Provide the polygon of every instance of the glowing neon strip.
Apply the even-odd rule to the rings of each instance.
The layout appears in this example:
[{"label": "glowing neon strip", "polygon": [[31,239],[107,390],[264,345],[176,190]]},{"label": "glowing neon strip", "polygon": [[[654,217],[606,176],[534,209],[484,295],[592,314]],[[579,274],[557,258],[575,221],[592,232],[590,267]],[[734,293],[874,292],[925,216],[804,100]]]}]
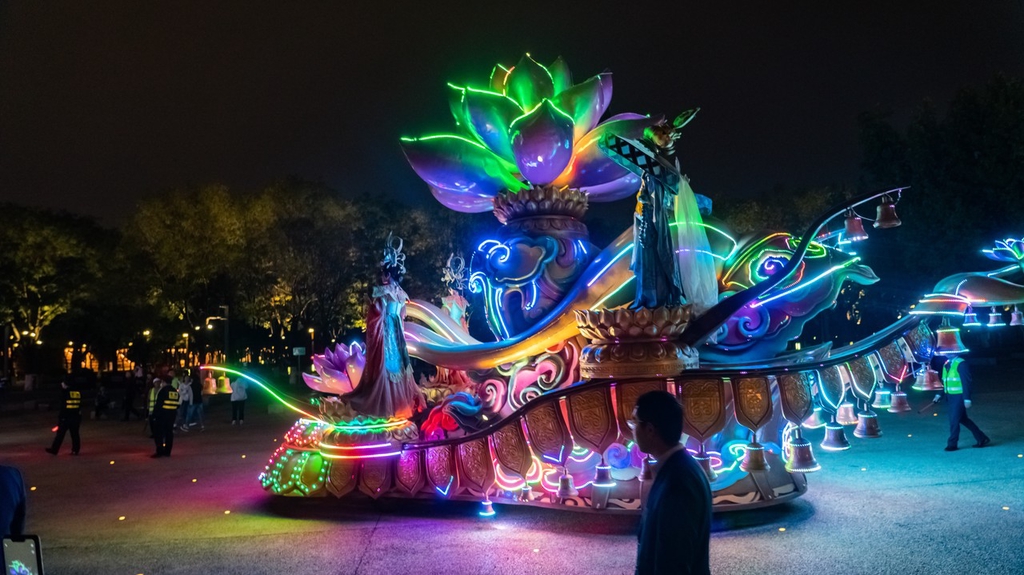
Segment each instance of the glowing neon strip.
[{"label": "glowing neon strip", "polygon": [[310,420],[328,426],[334,425],[331,423],[323,420],[293,405],[273,391],[269,386],[255,378],[247,374],[240,371],[225,367],[210,365],[203,365],[198,369],[205,370],[219,371],[242,377],[258,385],[279,402],[294,411],[305,416]]},{"label": "glowing neon strip", "polygon": [[863,259],[858,256],[842,264],[836,265],[808,281],[794,286],[780,293],[766,299],[756,301],[750,304],[751,308],[760,307],[771,301],[785,296],[793,292],[807,287],[839,270],[847,267]]},{"label": "glowing neon strip", "polygon": [[448,484],[443,490],[435,485],[435,489],[444,496],[447,496],[450,489],[452,485],[454,480],[454,476],[450,476]]},{"label": "glowing neon strip", "polygon": [[361,445],[344,446],[327,444],[321,444],[320,449],[342,450],[343,451],[348,450],[371,449],[391,446],[391,443],[379,443],[381,444]]},{"label": "glowing neon strip", "polygon": [[617,254],[587,283],[587,287],[590,287],[600,279],[609,268],[632,248],[634,244],[633,242],[628,244]]},{"label": "glowing neon strip", "polygon": [[630,277],[617,288],[613,291],[606,295],[590,308],[591,310],[595,310],[600,308],[607,300],[613,297],[635,279],[635,275],[631,275]]},{"label": "glowing neon strip", "polygon": [[339,459],[343,460],[360,459],[366,459],[388,457],[392,457],[400,454],[401,450],[380,454],[360,455],[340,455],[321,453],[322,456],[326,459]]}]

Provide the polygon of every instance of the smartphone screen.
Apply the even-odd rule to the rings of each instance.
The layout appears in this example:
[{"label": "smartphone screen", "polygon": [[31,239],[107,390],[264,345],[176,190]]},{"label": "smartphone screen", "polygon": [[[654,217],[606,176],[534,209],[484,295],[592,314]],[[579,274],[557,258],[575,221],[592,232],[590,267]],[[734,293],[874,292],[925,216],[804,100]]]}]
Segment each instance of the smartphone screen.
[{"label": "smartphone screen", "polygon": [[42,575],[42,566],[38,538],[34,536],[26,536],[22,541],[4,537],[3,542],[3,556],[5,569],[3,575]]}]

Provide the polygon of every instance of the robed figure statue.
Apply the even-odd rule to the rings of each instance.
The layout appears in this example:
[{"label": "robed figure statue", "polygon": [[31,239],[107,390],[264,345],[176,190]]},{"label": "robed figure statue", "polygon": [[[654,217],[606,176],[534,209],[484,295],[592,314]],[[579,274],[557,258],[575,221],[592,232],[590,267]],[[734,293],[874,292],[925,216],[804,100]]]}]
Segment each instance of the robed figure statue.
[{"label": "robed figure statue", "polygon": [[402,240],[389,234],[383,261],[381,263],[380,284],[373,288],[372,299],[367,316],[365,366],[356,389],[342,398],[356,411],[362,414],[388,418],[408,418],[426,406],[423,396],[415,381],[404,335],[404,320],[408,296],[399,284],[406,271],[404,265],[405,255],[401,253]]},{"label": "robed figure statue", "polygon": [[634,251],[630,269],[635,273],[636,293],[632,309],[680,305],[683,301],[682,285],[675,250],[675,238],[670,227],[670,216],[673,212],[677,190],[663,185],[649,174],[644,173],[638,194],[633,226],[634,236]]}]

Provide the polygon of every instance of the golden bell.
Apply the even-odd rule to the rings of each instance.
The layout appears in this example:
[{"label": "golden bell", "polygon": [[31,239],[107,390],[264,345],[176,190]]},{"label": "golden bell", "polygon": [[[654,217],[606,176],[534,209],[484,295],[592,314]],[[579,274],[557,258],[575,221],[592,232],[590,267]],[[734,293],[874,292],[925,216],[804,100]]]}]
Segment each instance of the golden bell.
[{"label": "golden bell", "polygon": [[1011,312],[1011,320],[1009,324],[1011,326],[1020,326],[1024,325],[1024,313],[1021,312],[1015,304],[1012,314]]},{"label": "golden bell", "polygon": [[606,465],[602,459],[601,464],[597,466],[596,471],[595,478],[592,484],[595,487],[614,487],[616,483],[610,474],[610,466]]},{"label": "golden bell", "polygon": [[888,409],[888,412],[893,413],[899,413],[911,411],[911,407],[909,404],[906,393],[898,390],[892,394],[892,400],[891,405]]},{"label": "golden bell", "polygon": [[694,457],[694,458],[703,470],[709,482],[715,481],[718,477],[718,476],[712,465],[710,456],[706,452],[703,444],[701,444],[699,451]]},{"label": "golden bell", "polygon": [[969,305],[965,311],[963,326],[968,327],[980,326],[977,314],[973,310]]},{"label": "golden bell", "polygon": [[802,422],[801,427],[809,429],[817,429],[825,426],[827,422],[820,406],[815,406],[810,416]]},{"label": "golden bell", "polygon": [[855,215],[852,209],[847,211],[845,219],[844,239],[851,242],[861,241],[867,239],[868,235],[864,229],[862,219]]},{"label": "golden bell", "polygon": [[858,421],[853,403],[849,402],[842,402],[839,406],[836,416],[836,421],[842,425],[853,425],[859,422]]},{"label": "golden bell", "polygon": [[933,391],[942,390],[943,386],[941,378],[939,374],[936,370],[928,369],[927,374],[927,382],[925,390],[928,391]]},{"label": "golden bell", "polygon": [[850,445],[845,435],[844,427],[833,421],[825,425],[825,435],[821,444],[821,448],[830,451],[842,451],[850,448]]},{"label": "golden bell", "polygon": [[883,229],[895,228],[901,225],[901,220],[897,217],[894,203],[888,195],[882,197],[881,202],[877,207],[877,213],[876,220],[873,225],[874,228]]},{"label": "golden bell", "polygon": [[928,378],[929,380],[928,371],[931,371],[927,366],[923,366],[916,374],[915,381],[911,388],[916,391],[924,391],[928,389]]},{"label": "golden bell", "polygon": [[481,509],[478,514],[482,517],[491,517],[495,515],[495,512],[493,508],[492,502],[488,498],[481,502]]},{"label": "golden bell", "polygon": [[875,409],[888,409],[892,403],[892,396],[890,391],[885,389],[877,389],[875,392],[874,402],[870,406]]},{"label": "golden bell", "polygon": [[789,456],[785,467],[788,472],[792,472],[807,473],[817,471],[821,469],[813,454],[811,443],[800,434],[799,428],[797,428],[794,438],[789,442],[788,451]]},{"label": "golden bell", "polygon": [[854,432],[854,436],[861,438],[876,438],[881,437],[881,432],[877,420],[877,415],[872,412],[868,411],[858,414],[858,422]]},{"label": "golden bell", "polygon": [[754,471],[767,471],[771,468],[765,457],[765,450],[763,446],[755,441],[747,445],[743,460],[740,465],[741,470],[749,472]]},{"label": "golden bell", "polygon": [[[937,329],[937,344],[934,352],[939,355],[952,355],[964,353],[969,351],[962,342],[960,336],[960,330],[957,328],[944,326]],[[1005,325],[1000,314],[989,314],[997,316],[999,324],[993,324],[991,317],[988,326]]]},{"label": "golden bell", "polygon": [[[1003,319],[1002,312],[997,311],[995,307],[992,307],[989,315],[989,319],[987,325],[989,327],[999,327],[1007,325]],[[939,331],[942,332],[941,328]]]},{"label": "golden bell", "polygon": [[638,478],[641,482],[645,481],[649,481],[654,478],[653,473],[653,461],[649,456],[645,456],[642,462],[641,471]]},{"label": "golden bell", "polygon": [[559,478],[559,486],[556,494],[561,499],[565,499],[577,496],[579,491],[575,488],[572,476],[563,470],[563,474]]}]

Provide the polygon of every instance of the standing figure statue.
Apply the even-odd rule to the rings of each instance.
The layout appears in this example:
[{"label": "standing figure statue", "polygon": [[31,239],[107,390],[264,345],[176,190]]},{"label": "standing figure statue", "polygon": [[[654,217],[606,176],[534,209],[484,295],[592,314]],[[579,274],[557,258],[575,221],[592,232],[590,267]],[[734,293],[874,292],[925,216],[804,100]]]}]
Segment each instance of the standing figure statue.
[{"label": "standing figure statue", "polygon": [[674,236],[669,226],[670,216],[673,212],[676,190],[665,187],[645,172],[638,195],[633,227],[634,235],[634,247],[631,267],[636,279],[636,293],[632,309],[679,305],[683,302],[682,283],[676,259]]},{"label": "standing figure statue", "polygon": [[415,382],[404,333],[404,319],[408,296],[399,284],[405,273],[402,239],[389,234],[383,260],[380,264],[380,285],[374,287],[367,318],[365,366],[356,389],[342,397],[354,410],[362,414],[388,418],[408,418],[426,406],[422,394]]}]

